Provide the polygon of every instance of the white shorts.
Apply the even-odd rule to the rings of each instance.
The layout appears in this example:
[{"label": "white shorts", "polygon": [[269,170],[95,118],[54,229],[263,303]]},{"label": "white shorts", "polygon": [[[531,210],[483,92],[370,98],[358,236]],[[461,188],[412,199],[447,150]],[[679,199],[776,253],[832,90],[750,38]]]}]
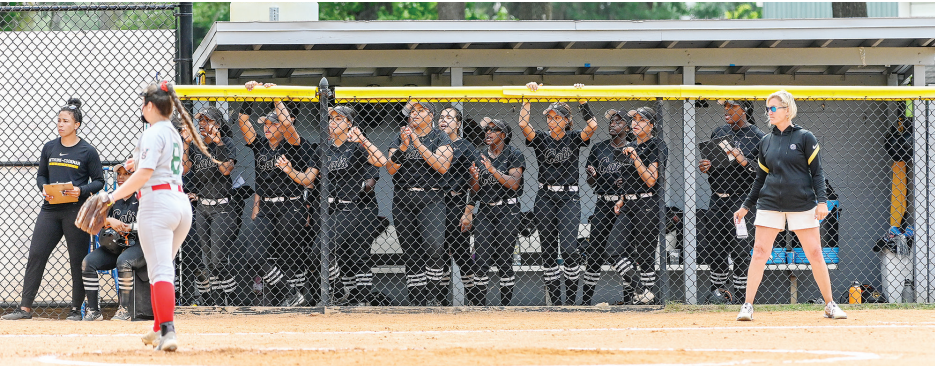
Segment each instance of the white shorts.
[{"label": "white shorts", "polygon": [[799,212],[784,212],[764,210],[757,210],[754,225],[778,229],[782,230],[786,228],[786,223],[788,223],[788,227],[790,231],[794,231],[802,229],[819,228],[819,221],[815,217],[815,209]]}]

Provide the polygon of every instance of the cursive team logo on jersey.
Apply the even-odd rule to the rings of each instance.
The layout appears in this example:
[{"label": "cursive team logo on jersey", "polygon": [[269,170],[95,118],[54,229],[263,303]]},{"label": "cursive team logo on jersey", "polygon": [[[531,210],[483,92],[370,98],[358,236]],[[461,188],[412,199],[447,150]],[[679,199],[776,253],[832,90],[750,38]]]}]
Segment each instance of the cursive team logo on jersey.
[{"label": "cursive team logo on jersey", "polygon": [[558,150],[550,148],[545,150],[545,154],[544,163],[549,164],[556,164],[568,161],[572,156],[572,151],[569,147],[564,147]]},{"label": "cursive team logo on jersey", "polygon": [[201,171],[211,168],[216,168],[217,166],[216,164],[205,156],[201,154],[191,154],[193,162],[192,170]]},{"label": "cursive team logo on jersey", "polygon": [[350,164],[349,161],[349,157],[344,155],[334,156],[329,157],[329,162],[328,169],[331,171],[340,170],[344,170],[348,168]]},{"label": "cursive team logo on jersey", "polygon": [[[630,164],[624,164],[616,161],[616,160],[609,157],[604,157],[599,160],[599,166],[595,168],[598,175],[610,175],[619,174],[622,168],[626,165],[632,165]],[[619,188],[623,187],[623,182],[622,178],[618,178],[614,181],[613,185]]]},{"label": "cursive team logo on jersey", "polygon": [[[122,210],[117,208],[112,211],[112,217],[113,217],[124,223],[135,223],[137,220],[137,209],[126,208]],[[135,204],[130,207],[136,206]]]},{"label": "cursive team logo on jersey", "polygon": [[265,154],[257,156],[256,161],[256,166],[257,170],[268,171],[280,169],[275,165],[278,158],[280,154]]}]

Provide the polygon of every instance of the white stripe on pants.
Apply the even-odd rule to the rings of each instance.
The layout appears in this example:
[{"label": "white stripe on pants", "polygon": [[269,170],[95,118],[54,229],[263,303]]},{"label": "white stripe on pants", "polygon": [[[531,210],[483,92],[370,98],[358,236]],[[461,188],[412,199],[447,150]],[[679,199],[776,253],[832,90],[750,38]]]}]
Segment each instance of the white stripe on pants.
[{"label": "white stripe on pants", "polygon": [[168,190],[158,190],[142,194],[138,211],[139,233],[140,244],[146,260],[149,278],[152,285],[163,280],[174,284],[174,270],[173,261],[190,229],[192,222],[192,210],[186,194],[180,192]]}]

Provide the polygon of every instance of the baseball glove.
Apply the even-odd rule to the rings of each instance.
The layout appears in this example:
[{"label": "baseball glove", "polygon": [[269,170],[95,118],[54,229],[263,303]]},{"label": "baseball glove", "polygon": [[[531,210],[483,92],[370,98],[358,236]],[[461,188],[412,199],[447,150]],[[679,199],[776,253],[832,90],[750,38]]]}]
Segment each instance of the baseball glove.
[{"label": "baseball glove", "polygon": [[92,235],[96,234],[103,228],[110,206],[113,204],[108,193],[100,192],[92,196],[82,205],[75,221],[75,225],[80,229]]}]

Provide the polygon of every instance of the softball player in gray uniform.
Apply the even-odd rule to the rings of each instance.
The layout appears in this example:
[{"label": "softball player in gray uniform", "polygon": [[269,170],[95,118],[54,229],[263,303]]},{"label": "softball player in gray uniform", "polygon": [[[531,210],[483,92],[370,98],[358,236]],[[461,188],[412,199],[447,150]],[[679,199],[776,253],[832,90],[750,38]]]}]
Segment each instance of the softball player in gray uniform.
[{"label": "softball player in gray uniform", "polygon": [[[142,337],[144,344],[157,345],[157,350],[175,351],[178,347],[173,320],[175,304],[174,275],[173,260],[188,232],[192,223],[192,211],[187,194],[182,193],[182,182],[184,151],[182,139],[169,120],[173,110],[177,109],[186,128],[190,131],[195,131],[191,118],[169,84],[164,81],[159,84],[150,84],[143,94],[142,119],[150,126],[141,136],[130,160],[124,165],[134,172],[128,180],[110,195],[110,202],[127,197],[137,192],[140,202],[138,214],[140,244],[146,260],[152,291],[152,304],[155,321],[152,331]],[[201,151],[211,158],[203,141],[199,136],[193,139]]]}]

